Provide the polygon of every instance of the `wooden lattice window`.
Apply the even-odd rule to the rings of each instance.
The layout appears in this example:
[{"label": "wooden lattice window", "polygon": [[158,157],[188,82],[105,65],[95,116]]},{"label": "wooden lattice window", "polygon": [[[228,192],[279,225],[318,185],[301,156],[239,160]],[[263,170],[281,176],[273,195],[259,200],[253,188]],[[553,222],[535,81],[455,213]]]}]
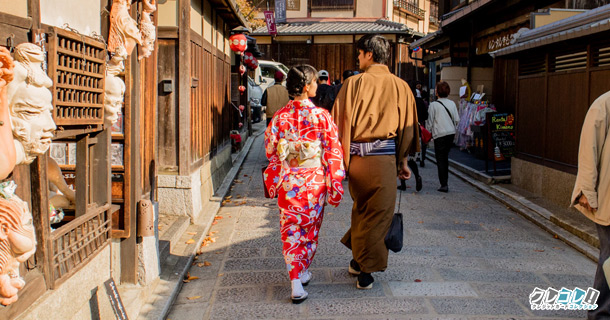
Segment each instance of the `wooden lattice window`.
[{"label": "wooden lattice window", "polygon": [[103,106],[106,62],[106,51],[104,43],[89,37],[56,27],[50,27],[48,34],[49,49],[48,54],[49,76],[53,79],[54,105],[54,119],[57,126],[82,125],[92,125],[103,124],[104,118],[104,110]]},{"label": "wooden lattice window", "polygon": [[543,54],[538,54],[536,55],[528,55],[527,58],[523,58],[519,60],[519,76],[525,76],[538,74],[542,74],[546,72],[546,56]]},{"label": "wooden lattice window", "polygon": [[51,274],[52,280],[56,286],[67,279],[67,276],[75,272],[89,261],[109,243],[111,226],[109,216],[110,205],[107,204],[89,212],[82,216],[78,217],[71,223],[67,224],[52,232],[51,237]]},{"label": "wooden lattice window", "polygon": [[593,48],[592,53],[592,66],[595,67],[601,67],[610,66],[610,44],[606,43],[604,44]]},{"label": "wooden lattice window", "polygon": [[549,69],[550,72],[559,72],[573,70],[585,69],[587,65],[587,49],[583,49],[578,51],[561,52],[554,54],[550,60],[550,64]]}]

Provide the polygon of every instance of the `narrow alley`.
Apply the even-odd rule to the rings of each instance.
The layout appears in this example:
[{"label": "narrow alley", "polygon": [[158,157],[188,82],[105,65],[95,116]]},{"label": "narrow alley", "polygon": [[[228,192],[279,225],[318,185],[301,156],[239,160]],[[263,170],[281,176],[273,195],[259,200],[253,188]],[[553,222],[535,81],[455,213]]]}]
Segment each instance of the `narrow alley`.
[{"label": "narrow alley", "polygon": [[170,320],[197,319],[285,319],[294,318],[317,319],[533,319],[585,318],[585,311],[531,311],[528,297],[535,288],[587,288],[591,286],[596,265],[583,255],[483,193],[452,175],[449,182],[451,193],[438,193],[436,166],[431,161],[421,170],[424,181],[423,191],[415,193],[414,179],[408,182],[409,188],[402,195],[402,211],[404,215],[405,246],[399,254],[390,253],[388,270],[375,274],[373,290],[356,290],[356,278],[349,275],[347,269],[352,254],[339,241],[349,226],[352,201],[348,193],[338,208],[327,206],[319,240],[319,248],[311,268],[314,278],[306,289],[310,296],[303,304],[293,305],[290,301],[290,284],[282,257],[278,212],[275,199],[264,199],[260,168],[267,163],[263,145],[263,135],[259,135],[255,140],[243,165],[210,230],[209,235],[190,269],[189,275],[168,316]]}]

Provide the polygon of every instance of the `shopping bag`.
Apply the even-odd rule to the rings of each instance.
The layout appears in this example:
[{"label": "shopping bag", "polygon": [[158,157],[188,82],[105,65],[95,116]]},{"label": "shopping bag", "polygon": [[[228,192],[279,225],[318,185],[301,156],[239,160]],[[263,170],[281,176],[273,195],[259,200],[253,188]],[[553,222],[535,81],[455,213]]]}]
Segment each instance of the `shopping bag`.
[{"label": "shopping bag", "polygon": [[432,138],[432,136],[431,132],[427,130],[424,126],[420,124],[420,129],[422,141],[424,144],[428,144]]},{"label": "shopping bag", "polygon": [[403,244],[403,224],[402,213],[395,213],[393,216],[390,228],[384,240],[386,247],[390,250],[396,253],[401,251]]},{"label": "shopping bag", "polygon": [[265,179],[264,174],[267,167],[268,166],[264,166],[260,169],[262,169],[262,176],[263,186],[264,194],[265,198],[271,198],[270,194],[269,193],[266,185],[265,184]]}]

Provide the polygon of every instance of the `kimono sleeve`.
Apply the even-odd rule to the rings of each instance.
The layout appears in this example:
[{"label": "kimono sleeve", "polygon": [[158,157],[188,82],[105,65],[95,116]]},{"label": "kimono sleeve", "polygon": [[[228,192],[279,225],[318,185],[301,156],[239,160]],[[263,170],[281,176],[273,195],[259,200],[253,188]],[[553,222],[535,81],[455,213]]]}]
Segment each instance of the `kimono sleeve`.
[{"label": "kimono sleeve", "polygon": [[274,116],[270,124],[265,131],[265,147],[266,155],[269,161],[269,164],[263,173],[264,186],[267,190],[270,198],[275,198],[277,195],[277,190],[281,182],[280,177],[282,165],[277,152],[279,130],[277,124],[278,117]]},{"label": "kimono sleeve", "polygon": [[599,171],[600,166],[608,164],[599,164],[606,137],[608,125],[607,113],[604,105],[601,103],[591,107],[587,113],[582,129],[579,148],[578,159],[578,171],[575,185],[572,196],[571,203],[581,212],[586,209],[578,204],[579,197],[584,194],[592,208],[598,208],[598,190],[597,185],[599,178]]},{"label": "kimono sleeve", "polygon": [[325,132],[323,136],[323,148],[322,163],[326,170],[326,175],[325,180],[327,188],[327,200],[330,205],[337,207],[342,199],[344,191],[342,185],[342,181],[345,177],[345,173],[343,161],[343,149],[338,137],[338,132],[337,127],[327,111],[325,109],[322,115],[325,126]]}]

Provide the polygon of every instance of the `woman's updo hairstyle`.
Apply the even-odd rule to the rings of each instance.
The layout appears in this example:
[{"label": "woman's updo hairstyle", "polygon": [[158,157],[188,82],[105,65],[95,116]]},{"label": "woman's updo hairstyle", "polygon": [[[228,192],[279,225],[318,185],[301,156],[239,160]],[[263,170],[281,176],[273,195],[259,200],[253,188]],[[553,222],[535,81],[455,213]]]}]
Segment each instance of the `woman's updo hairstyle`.
[{"label": "woman's updo hairstyle", "polygon": [[295,97],[301,95],[303,91],[304,86],[310,83],[315,80],[317,74],[317,70],[311,65],[304,64],[297,66],[291,68],[287,74],[286,85],[288,92],[291,97]]}]

